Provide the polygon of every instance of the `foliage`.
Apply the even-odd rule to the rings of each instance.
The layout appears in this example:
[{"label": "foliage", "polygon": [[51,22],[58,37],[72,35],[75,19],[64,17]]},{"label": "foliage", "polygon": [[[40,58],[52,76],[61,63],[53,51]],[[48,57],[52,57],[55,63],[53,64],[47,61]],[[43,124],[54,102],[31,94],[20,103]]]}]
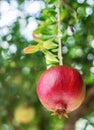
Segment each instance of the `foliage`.
[{"label": "foliage", "polygon": [[[93,11],[92,14],[93,15],[87,16],[85,9],[89,8],[93,10],[93,8],[83,4],[83,8],[78,4],[77,6],[77,2],[73,2],[73,7],[75,8],[70,7],[70,6],[63,2],[63,4],[61,4],[61,25],[62,23],[60,35],[62,36],[62,41],[63,47],[62,51],[64,60],[64,64],[72,66],[77,69],[82,73],[86,83],[88,84],[90,83],[94,83],[94,75],[92,71],[92,67],[94,70],[94,47],[92,47],[92,42],[94,37],[94,31],[88,26],[94,26],[93,20],[92,19],[94,15]],[[39,27],[34,31],[33,36],[34,40],[38,42],[35,49],[32,50],[28,50],[27,53],[34,53],[34,51],[33,50],[37,51],[40,50],[45,54],[46,62],[48,64],[53,65],[51,66],[58,64],[58,59],[57,55],[58,51],[58,40],[57,14],[57,2],[55,1],[49,1],[46,3],[46,7],[42,12],[42,13],[40,17]],[[88,19],[91,19],[91,23],[90,23]],[[34,47],[34,46],[31,46],[31,48]],[[84,8],[84,12],[82,12],[83,10]],[[77,13],[76,11],[77,9]]]},{"label": "foliage", "polygon": [[[20,31],[21,26],[19,21],[21,18],[16,19],[15,23],[7,27],[9,29],[9,33],[1,36],[0,41],[0,54],[1,52],[0,59],[0,130],[8,130],[6,129],[15,130],[17,129],[22,130],[61,130],[63,127],[65,119],[59,120],[58,117],[52,117],[49,112],[44,109],[41,105],[37,97],[36,92],[36,87],[37,81],[40,75],[46,68],[46,64],[51,66],[58,64],[58,56],[57,58],[58,48],[57,15],[57,0],[44,0],[46,8],[41,11],[41,15],[37,16],[36,18],[39,26],[33,33],[34,40],[30,41],[23,37]],[[88,4],[85,0],[82,4],[76,1],[69,1],[62,0],[61,9],[60,7],[61,13],[61,30],[60,35],[62,38],[62,52],[64,65],[72,66],[77,69],[82,75],[84,79],[86,85],[90,85],[94,84],[94,5]],[[35,117],[30,123],[26,124],[21,124],[14,120],[14,114],[15,108],[22,104],[27,105],[35,110]],[[23,53],[23,49],[28,46],[32,46],[29,51],[36,54],[30,54],[26,55]],[[92,103],[90,109],[85,118],[89,117],[92,118],[92,114],[94,109],[94,103]],[[34,17],[29,15],[25,17],[27,22],[30,17]],[[24,0],[20,0],[19,6],[25,2]],[[17,49],[14,53],[12,49],[11,51],[11,47]],[[7,47],[3,47],[5,43],[8,43]],[[94,122],[90,123],[94,126]],[[28,47],[27,50],[28,52]],[[45,61],[46,58],[46,63]]]}]

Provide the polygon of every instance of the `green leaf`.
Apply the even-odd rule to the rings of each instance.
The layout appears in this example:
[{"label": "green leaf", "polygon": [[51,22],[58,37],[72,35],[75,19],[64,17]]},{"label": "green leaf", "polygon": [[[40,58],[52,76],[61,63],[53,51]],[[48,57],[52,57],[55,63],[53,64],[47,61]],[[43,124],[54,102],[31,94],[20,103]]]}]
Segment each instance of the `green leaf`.
[{"label": "green leaf", "polygon": [[46,49],[53,49],[57,47],[58,45],[55,43],[50,41],[46,41],[43,43],[43,47]]},{"label": "green leaf", "polygon": [[46,61],[47,64],[58,63],[59,62],[57,58],[57,56],[52,53],[48,51],[47,51],[45,55]]},{"label": "green leaf", "polygon": [[58,48],[54,49],[50,50],[53,52],[58,52]]},{"label": "green leaf", "polygon": [[66,18],[67,12],[66,10],[62,10],[60,17],[62,21],[63,19],[64,21],[65,16]]}]

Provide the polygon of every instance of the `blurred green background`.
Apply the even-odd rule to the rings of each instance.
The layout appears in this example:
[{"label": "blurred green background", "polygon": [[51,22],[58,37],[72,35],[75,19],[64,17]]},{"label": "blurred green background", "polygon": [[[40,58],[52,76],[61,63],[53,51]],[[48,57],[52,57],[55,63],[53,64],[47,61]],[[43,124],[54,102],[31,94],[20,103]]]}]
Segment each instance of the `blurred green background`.
[{"label": "blurred green background", "polygon": [[[40,51],[35,54],[30,55],[26,55],[23,53],[23,49],[28,46],[37,43],[33,39],[32,32],[38,27],[39,23],[47,18],[48,20],[54,16],[54,6],[56,1],[52,0],[10,0],[0,0],[0,130],[63,130],[64,124],[67,120],[63,117],[60,121],[57,116],[53,117],[50,112],[47,111],[41,104],[38,99],[36,92],[36,88],[37,82],[39,78],[42,73],[46,68],[46,64],[44,54]],[[94,0],[67,0],[62,2],[66,8],[62,9],[63,29],[63,45],[62,50],[64,61],[64,65],[68,65],[73,67],[77,69],[82,75],[85,82],[87,88],[94,86]],[[90,106],[88,111],[86,115],[85,115],[76,122],[75,130],[94,130],[94,100]],[[77,12],[77,17],[74,12],[73,14],[67,9],[71,7]],[[54,28],[54,26],[51,27]]]}]

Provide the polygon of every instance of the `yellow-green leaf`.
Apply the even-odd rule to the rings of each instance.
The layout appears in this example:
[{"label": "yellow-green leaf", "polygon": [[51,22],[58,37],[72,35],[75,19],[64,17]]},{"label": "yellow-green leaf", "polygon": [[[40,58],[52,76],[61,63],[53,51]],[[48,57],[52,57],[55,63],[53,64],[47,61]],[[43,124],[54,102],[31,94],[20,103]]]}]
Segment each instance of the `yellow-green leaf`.
[{"label": "yellow-green leaf", "polygon": [[25,54],[34,53],[40,50],[41,50],[42,46],[42,44],[38,43],[40,44],[30,46],[25,48],[24,49],[23,51]]},{"label": "yellow-green leaf", "polygon": [[58,59],[57,59],[56,55],[55,55],[50,52],[46,52],[45,56],[46,60],[46,63],[49,64],[54,63],[58,63]]},{"label": "yellow-green leaf", "polygon": [[57,47],[58,45],[53,42],[49,41],[46,41],[43,43],[43,47],[46,49],[52,49]]}]

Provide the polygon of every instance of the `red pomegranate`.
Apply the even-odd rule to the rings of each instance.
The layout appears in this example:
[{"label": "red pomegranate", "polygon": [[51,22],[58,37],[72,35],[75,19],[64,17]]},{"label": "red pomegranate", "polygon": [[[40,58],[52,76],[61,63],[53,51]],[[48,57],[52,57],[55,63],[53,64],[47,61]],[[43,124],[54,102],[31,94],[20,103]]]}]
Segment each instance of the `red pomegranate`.
[{"label": "red pomegranate", "polygon": [[64,115],[67,119],[68,115],[67,113],[69,113],[74,110],[80,106],[84,98],[85,93],[85,89],[83,81],[81,76],[79,72],[76,70],[70,67],[66,66],[55,66],[45,71],[40,78],[38,82],[37,89],[37,94],[41,103],[42,103],[44,107],[53,112],[52,116],[57,114],[61,119],[62,115]]}]

